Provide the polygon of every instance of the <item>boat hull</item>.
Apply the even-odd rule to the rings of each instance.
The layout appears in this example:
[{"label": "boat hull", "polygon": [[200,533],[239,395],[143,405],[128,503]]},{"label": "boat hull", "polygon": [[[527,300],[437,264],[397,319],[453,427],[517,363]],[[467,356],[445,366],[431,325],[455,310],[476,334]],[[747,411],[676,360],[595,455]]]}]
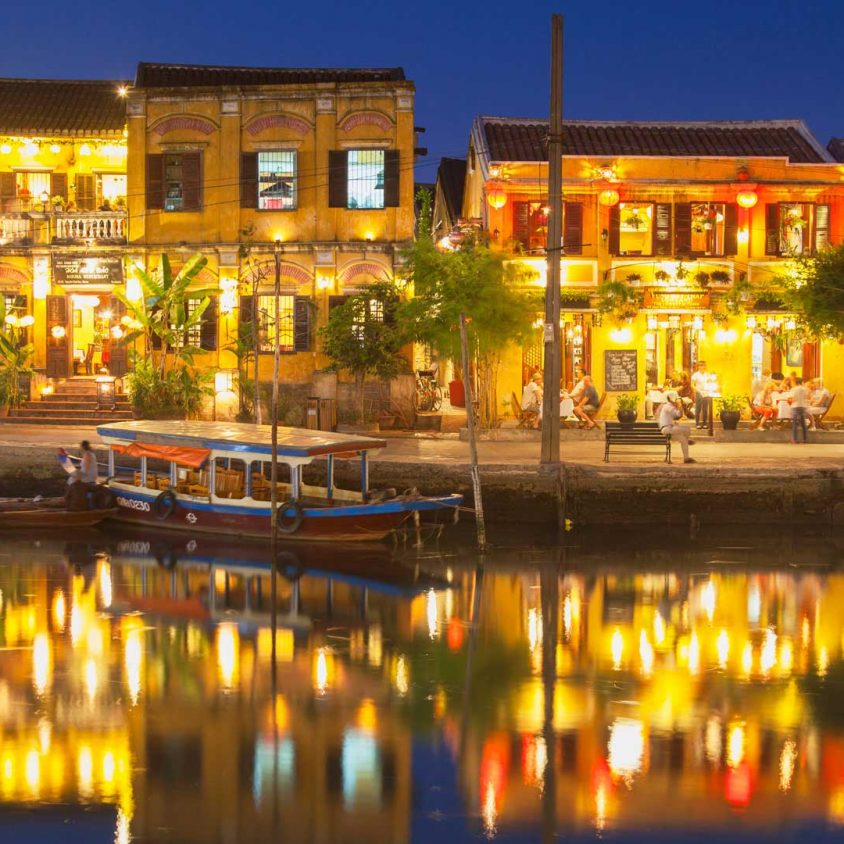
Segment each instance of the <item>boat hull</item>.
[{"label": "boat hull", "polygon": [[47,530],[80,527],[91,527],[99,524],[107,518],[117,515],[117,508],[105,510],[77,510],[69,511],[63,507],[63,498],[59,506],[49,500],[43,503],[20,502],[19,509],[14,509],[16,503],[9,503],[0,509],[0,530],[15,530],[31,528],[48,529]]},{"label": "boat hull", "polygon": [[[131,525],[146,525],[161,529],[209,533],[258,538],[270,538],[270,511],[268,507],[257,507],[245,504],[210,502],[177,496],[172,512],[162,518],[156,517],[154,503],[159,494],[123,487],[112,487],[118,507],[109,518]],[[459,496],[448,496],[441,499],[422,499],[313,508],[304,507],[301,524],[295,532],[278,534],[280,540],[347,542],[380,540],[399,527],[416,511],[457,507],[463,499]]]}]

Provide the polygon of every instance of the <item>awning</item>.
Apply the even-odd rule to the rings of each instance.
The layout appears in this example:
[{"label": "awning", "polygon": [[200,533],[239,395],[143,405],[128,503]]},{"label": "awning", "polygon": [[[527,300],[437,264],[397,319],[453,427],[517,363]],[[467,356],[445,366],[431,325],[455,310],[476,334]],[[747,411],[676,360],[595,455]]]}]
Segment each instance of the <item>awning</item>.
[{"label": "awning", "polygon": [[115,452],[133,457],[141,457],[154,458],[174,462],[179,465],[197,469],[203,465],[211,453],[209,449],[179,446],[168,446],[133,442],[126,445],[115,444],[111,446]]}]

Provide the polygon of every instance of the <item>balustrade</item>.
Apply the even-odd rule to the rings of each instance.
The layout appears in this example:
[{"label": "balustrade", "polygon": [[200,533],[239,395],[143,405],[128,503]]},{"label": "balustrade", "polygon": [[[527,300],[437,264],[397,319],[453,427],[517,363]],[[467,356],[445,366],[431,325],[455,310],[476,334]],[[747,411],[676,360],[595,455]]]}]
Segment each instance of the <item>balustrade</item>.
[{"label": "balustrade", "polygon": [[25,243],[31,239],[32,235],[31,222],[27,215],[23,214],[9,213],[0,213],[0,245],[8,245]]},{"label": "balustrade", "polygon": [[124,243],[126,239],[126,226],[127,216],[125,212],[99,212],[81,213],[68,212],[55,214],[55,229],[54,240],[61,242],[103,242]]}]

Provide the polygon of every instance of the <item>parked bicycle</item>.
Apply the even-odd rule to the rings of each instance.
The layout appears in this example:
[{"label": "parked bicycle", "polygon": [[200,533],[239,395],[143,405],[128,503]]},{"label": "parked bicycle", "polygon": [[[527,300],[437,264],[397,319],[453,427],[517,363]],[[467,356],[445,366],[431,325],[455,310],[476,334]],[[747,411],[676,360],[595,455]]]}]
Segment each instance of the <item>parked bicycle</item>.
[{"label": "parked bicycle", "polygon": [[436,370],[416,370],[416,379],[415,408],[416,412],[436,412],[441,408],[443,395],[440,387],[435,380],[436,374]]}]

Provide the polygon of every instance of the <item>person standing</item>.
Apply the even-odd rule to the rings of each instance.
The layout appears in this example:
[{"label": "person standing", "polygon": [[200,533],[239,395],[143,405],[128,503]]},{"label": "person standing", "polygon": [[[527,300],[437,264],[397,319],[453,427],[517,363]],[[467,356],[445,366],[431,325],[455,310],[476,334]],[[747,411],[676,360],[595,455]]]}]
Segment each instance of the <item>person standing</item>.
[{"label": "person standing", "polygon": [[668,400],[660,407],[658,422],[659,428],[664,435],[671,436],[672,441],[679,442],[685,464],[697,462],[689,455],[689,446],[695,443],[690,437],[690,431],[689,427],[677,424],[677,420],[683,417],[682,403],[675,393],[671,393]]},{"label": "person standing", "polygon": [[710,409],[709,394],[707,387],[706,365],[705,361],[698,361],[695,372],[691,375],[691,385],[694,391],[695,399],[695,427],[699,429],[708,427],[709,422],[709,413]]},{"label": "person standing", "polygon": [[799,376],[795,378],[795,385],[791,391],[792,434],[791,437],[791,442],[796,444],[798,441],[798,431],[801,433],[803,444],[807,444],[807,425],[808,391],[803,383],[803,379]]},{"label": "person standing", "polygon": [[68,482],[69,486],[66,495],[66,505],[69,510],[80,510],[89,509],[88,492],[95,491],[98,478],[98,469],[96,456],[87,440],[83,440],[80,444],[80,463],[78,467],[72,468],[63,449],[59,449],[59,456],[66,464],[66,469],[70,475]]}]

